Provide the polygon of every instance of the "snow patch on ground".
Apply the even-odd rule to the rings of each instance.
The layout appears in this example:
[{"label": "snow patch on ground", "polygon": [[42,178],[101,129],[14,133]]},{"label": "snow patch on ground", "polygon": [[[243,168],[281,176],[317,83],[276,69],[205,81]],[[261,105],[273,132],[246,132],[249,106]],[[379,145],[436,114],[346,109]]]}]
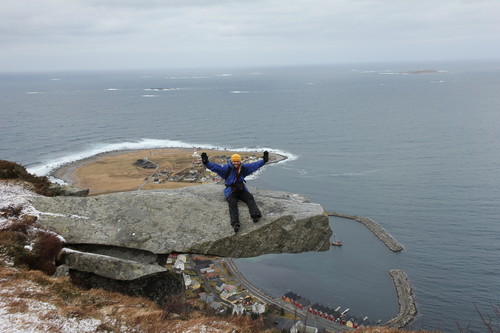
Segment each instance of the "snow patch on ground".
[{"label": "snow patch on ground", "polygon": [[[21,214],[30,215],[38,217],[41,215],[62,216],[66,216],[65,215],[47,212],[43,212],[36,210],[36,208],[32,206],[30,199],[32,197],[41,196],[31,191],[26,189],[20,185],[10,183],[6,183],[0,182],[0,210],[12,207],[12,208],[21,207]],[[7,218],[0,216],[0,227],[4,226],[9,223]],[[89,219],[85,216],[73,215],[69,215],[69,217],[79,219]]]},{"label": "snow patch on ground", "polygon": [[[21,214],[39,216],[39,212],[31,205],[29,198],[35,196],[40,196],[32,191],[26,189],[20,185],[7,183],[0,183],[0,210],[8,208],[22,207]],[[0,226],[8,221],[6,218],[0,216]]]},{"label": "snow patch on ground", "polygon": [[[65,317],[58,313],[58,308],[54,305],[50,303],[28,298],[23,298],[16,296],[23,292],[35,293],[46,292],[40,287],[26,281],[19,281],[15,287],[0,288],[0,321],[0,332],[66,332],[70,333],[77,332],[94,332],[101,323],[100,320],[93,318],[71,318]],[[1,280],[0,287],[5,282],[7,280]],[[23,309],[23,311],[18,310]]]}]

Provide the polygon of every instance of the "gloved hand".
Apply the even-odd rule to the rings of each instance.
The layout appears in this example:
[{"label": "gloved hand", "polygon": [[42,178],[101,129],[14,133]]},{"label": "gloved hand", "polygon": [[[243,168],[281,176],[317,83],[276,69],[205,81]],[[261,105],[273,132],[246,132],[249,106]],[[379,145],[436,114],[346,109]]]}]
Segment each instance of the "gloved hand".
[{"label": "gloved hand", "polygon": [[204,152],[202,152],[201,157],[202,162],[205,166],[208,162],[208,155]]},{"label": "gloved hand", "polygon": [[263,155],[263,159],[266,164],[269,160],[269,155],[268,151],[264,151]]}]

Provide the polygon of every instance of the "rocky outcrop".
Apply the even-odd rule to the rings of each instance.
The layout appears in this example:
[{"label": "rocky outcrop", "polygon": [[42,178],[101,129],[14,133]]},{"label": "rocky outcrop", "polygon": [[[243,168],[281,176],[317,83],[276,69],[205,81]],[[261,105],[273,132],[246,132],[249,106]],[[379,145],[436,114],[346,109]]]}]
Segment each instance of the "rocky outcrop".
[{"label": "rocky outcrop", "polygon": [[[32,205],[41,212],[38,222],[60,234],[68,247],[87,246],[83,251],[120,259],[137,261],[147,265],[159,260],[153,255],[165,255],[173,252],[194,253],[231,257],[249,257],[272,253],[294,253],[310,251],[324,251],[329,249],[329,239],[332,234],[326,213],[322,207],[297,194],[256,189],[251,189],[263,214],[263,218],[257,223],[252,222],[245,203],[240,203],[240,220],[242,227],[236,235],[229,223],[228,205],[222,195],[223,185],[203,185],[171,190],[127,192],[88,197],[32,197]],[[102,276],[106,276],[98,265],[87,264],[94,269],[81,268],[73,259],[66,259],[70,268],[78,266],[79,271],[94,272]],[[145,259],[129,258],[133,251],[141,256],[145,254]],[[113,262],[114,267],[124,266],[123,262]],[[150,275],[148,270],[135,276]],[[113,278],[121,277],[117,274],[112,274]],[[73,253],[68,257],[77,257]],[[109,251],[103,253],[104,247]]]}]

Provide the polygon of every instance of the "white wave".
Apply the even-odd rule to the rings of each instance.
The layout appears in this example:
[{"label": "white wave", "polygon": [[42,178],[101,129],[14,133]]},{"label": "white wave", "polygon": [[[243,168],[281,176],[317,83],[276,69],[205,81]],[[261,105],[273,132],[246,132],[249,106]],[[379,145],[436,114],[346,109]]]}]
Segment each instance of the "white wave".
[{"label": "white wave", "polygon": [[179,90],[179,88],[145,88],[144,91],[166,91]]},{"label": "white wave", "polygon": [[209,79],[209,77],[207,76],[179,76],[169,76],[171,77],[166,77],[166,79]]},{"label": "white wave", "polygon": [[109,88],[105,90],[110,91],[117,91],[121,89],[116,88]]},{"label": "white wave", "polygon": [[246,94],[251,92],[249,91],[245,91],[233,90],[235,91],[230,91],[230,93],[235,94]]},{"label": "white wave", "polygon": [[27,92],[24,93],[28,94],[42,94],[45,92],[34,91],[31,91]]},{"label": "white wave", "polygon": [[309,173],[307,170],[303,169],[300,168],[300,169],[292,167],[284,167],[284,169],[293,171],[297,173],[301,176],[307,176],[307,178],[312,178],[321,177],[325,177],[322,175],[317,175],[317,174],[313,176],[311,175],[309,175]]},{"label": "white wave", "polygon": [[49,80],[54,81],[58,81],[62,79],[58,78],[52,78]]},{"label": "white wave", "polygon": [[335,177],[355,177],[364,176],[373,173],[377,172],[379,170],[367,170],[369,171],[360,172],[356,172],[338,173],[330,174],[330,176]]},{"label": "white wave", "polygon": [[[171,140],[149,139],[145,138],[134,142],[126,142],[107,144],[97,144],[88,149],[61,157],[41,165],[29,167],[28,172],[41,176],[48,176],[54,170],[64,165],[100,154],[116,151],[129,150],[154,149],[165,148],[195,148],[198,150],[208,149],[206,150],[226,150],[248,152],[262,152],[266,150],[272,153],[285,156],[285,160],[278,162],[282,163],[295,160],[298,156],[282,150],[270,148],[232,147],[223,147],[207,144],[203,144],[189,143],[176,140]],[[269,164],[269,166],[277,165],[276,163]],[[56,179],[51,177],[53,181]],[[61,183],[61,180],[56,181]]]},{"label": "white wave", "polygon": [[141,97],[150,98],[158,97],[158,95],[154,95],[144,94],[146,95],[141,95]]},{"label": "white wave", "polygon": [[225,73],[223,74],[218,74],[215,76],[222,77],[228,77],[233,76],[233,74]]}]

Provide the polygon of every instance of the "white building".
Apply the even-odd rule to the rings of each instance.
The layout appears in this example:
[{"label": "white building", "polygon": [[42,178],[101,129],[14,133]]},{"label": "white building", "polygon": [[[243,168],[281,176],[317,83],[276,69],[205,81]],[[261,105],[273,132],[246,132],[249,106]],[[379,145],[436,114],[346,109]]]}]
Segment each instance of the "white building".
[{"label": "white building", "polygon": [[246,310],[245,309],[241,303],[237,304],[236,303],[233,307],[232,314],[240,315],[244,314]]},{"label": "white building", "polygon": [[192,280],[190,276],[186,274],[183,273],[183,276],[186,289],[192,284]]},{"label": "white building", "polygon": [[178,270],[183,271],[185,268],[185,263],[187,262],[187,258],[185,254],[182,254],[178,255],[173,267]]},{"label": "white building", "polygon": [[253,304],[252,305],[252,313],[261,314],[263,314],[264,313],[266,309],[265,308],[265,304],[255,303]]},{"label": "white building", "polygon": [[295,325],[294,324],[290,330],[290,333],[300,333],[304,332],[309,333],[318,333],[318,329],[314,327],[310,326],[304,326],[304,325],[301,321],[297,321]]}]

